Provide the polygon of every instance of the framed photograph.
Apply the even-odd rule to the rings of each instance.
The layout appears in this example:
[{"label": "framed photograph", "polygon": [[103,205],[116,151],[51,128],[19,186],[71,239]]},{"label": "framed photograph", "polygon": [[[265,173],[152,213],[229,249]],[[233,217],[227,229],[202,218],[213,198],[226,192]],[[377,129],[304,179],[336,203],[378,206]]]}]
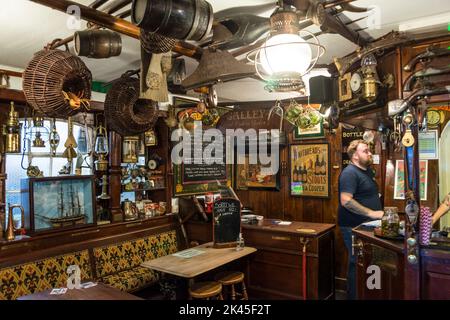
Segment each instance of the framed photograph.
[{"label": "framed photograph", "polygon": [[[401,200],[405,200],[405,193],[404,195],[405,187],[405,179],[404,160],[396,160],[395,170],[394,191],[394,199]],[[428,168],[428,160],[419,160],[420,172],[420,195],[421,201],[427,201],[427,190]]]},{"label": "framed photograph", "polygon": [[270,171],[270,165],[263,165],[259,163],[259,156],[255,156],[255,159],[257,159],[258,163],[254,164],[249,163],[250,156],[245,154],[245,164],[236,164],[236,189],[239,190],[257,189],[272,190],[280,190],[280,178],[279,169],[276,173],[270,174],[265,173],[267,172],[261,172],[263,168],[267,168],[267,171]]},{"label": "framed photograph", "polygon": [[330,160],[329,143],[304,143],[302,144],[291,144],[290,149],[290,196],[297,196],[323,198],[330,198]]},{"label": "framed photograph", "polygon": [[325,136],[323,125],[323,119],[321,119],[321,121],[315,126],[311,128],[306,129],[302,129],[298,127],[295,128],[293,132],[293,140],[298,140],[313,139],[324,138]]},{"label": "framed photograph", "polygon": [[339,78],[338,83],[339,97],[339,101],[346,101],[352,98],[352,93],[350,85],[351,75],[351,73],[347,73],[340,77]]}]

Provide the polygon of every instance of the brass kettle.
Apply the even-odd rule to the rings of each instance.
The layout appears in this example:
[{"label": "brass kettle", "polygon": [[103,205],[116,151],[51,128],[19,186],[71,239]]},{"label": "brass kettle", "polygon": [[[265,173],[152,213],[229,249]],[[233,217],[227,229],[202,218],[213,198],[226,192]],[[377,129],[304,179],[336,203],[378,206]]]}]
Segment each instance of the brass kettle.
[{"label": "brass kettle", "polygon": [[[14,205],[9,205],[8,218],[7,229],[6,227],[5,237],[7,241],[13,241],[15,238],[15,231],[21,230],[22,234],[26,233],[25,232],[25,221],[24,208],[20,205],[16,204]],[[15,208],[20,208],[21,212],[21,229],[19,229],[15,228],[14,224],[13,209]],[[6,226],[6,221],[5,224]]]},{"label": "brass kettle", "polygon": [[126,200],[122,202],[124,215],[124,220],[127,221],[134,220],[138,218],[138,214],[139,212],[137,206],[131,201],[127,199]]}]

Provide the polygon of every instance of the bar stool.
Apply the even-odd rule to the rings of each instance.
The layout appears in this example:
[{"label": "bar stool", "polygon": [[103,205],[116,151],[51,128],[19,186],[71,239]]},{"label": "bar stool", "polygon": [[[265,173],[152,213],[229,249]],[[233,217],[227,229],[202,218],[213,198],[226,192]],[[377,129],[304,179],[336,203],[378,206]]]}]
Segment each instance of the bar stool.
[{"label": "bar stool", "polygon": [[218,282],[212,281],[206,281],[202,282],[198,282],[192,285],[189,289],[189,299],[204,299],[208,300],[215,297],[219,300],[223,300],[222,291],[222,284]]},{"label": "bar stool", "polygon": [[[244,273],[236,271],[226,271],[219,273],[215,276],[215,280],[220,283],[227,288],[227,294],[230,286],[231,292],[231,300],[236,300],[236,295],[242,296],[240,300],[248,300],[248,297],[244,281]],[[242,292],[236,292],[235,285],[237,284],[241,284]]]}]

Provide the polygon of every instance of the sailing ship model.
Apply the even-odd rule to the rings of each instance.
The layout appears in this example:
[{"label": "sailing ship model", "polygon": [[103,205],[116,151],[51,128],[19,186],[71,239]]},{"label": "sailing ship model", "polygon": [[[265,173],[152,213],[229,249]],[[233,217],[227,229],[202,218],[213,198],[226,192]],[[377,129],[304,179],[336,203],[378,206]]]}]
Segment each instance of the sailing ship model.
[{"label": "sailing ship model", "polygon": [[70,186],[69,197],[70,205],[64,203],[64,197],[63,188],[61,184],[59,193],[58,195],[59,201],[58,205],[59,215],[60,216],[53,218],[48,219],[54,228],[62,227],[71,226],[78,224],[85,223],[86,214],[84,214],[83,208],[80,203],[78,192],[74,192],[71,184]]}]

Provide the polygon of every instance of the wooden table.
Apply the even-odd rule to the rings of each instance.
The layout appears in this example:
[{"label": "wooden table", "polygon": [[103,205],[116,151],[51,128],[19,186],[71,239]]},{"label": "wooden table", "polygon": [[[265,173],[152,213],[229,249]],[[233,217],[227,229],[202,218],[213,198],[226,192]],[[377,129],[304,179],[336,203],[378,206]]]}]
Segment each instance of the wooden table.
[{"label": "wooden table", "polygon": [[18,298],[18,300],[143,300],[143,299],[107,285],[98,282],[96,286],[84,289],[75,289],[67,290],[66,294],[56,295],[51,295],[50,293],[52,289],[24,296]]},{"label": "wooden table", "polygon": [[143,262],[142,266],[165,273],[188,279],[191,279],[199,275],[246,256],[256,251],[256,249],[252,247],[245,247],[241,250],[237,252],[235,248],[212,248],[213,243],[209,242],[183,251],[178,252],[178,254],[194,249],[201,251],[204,253],[188,258],[178,257],[173,254]]}]

